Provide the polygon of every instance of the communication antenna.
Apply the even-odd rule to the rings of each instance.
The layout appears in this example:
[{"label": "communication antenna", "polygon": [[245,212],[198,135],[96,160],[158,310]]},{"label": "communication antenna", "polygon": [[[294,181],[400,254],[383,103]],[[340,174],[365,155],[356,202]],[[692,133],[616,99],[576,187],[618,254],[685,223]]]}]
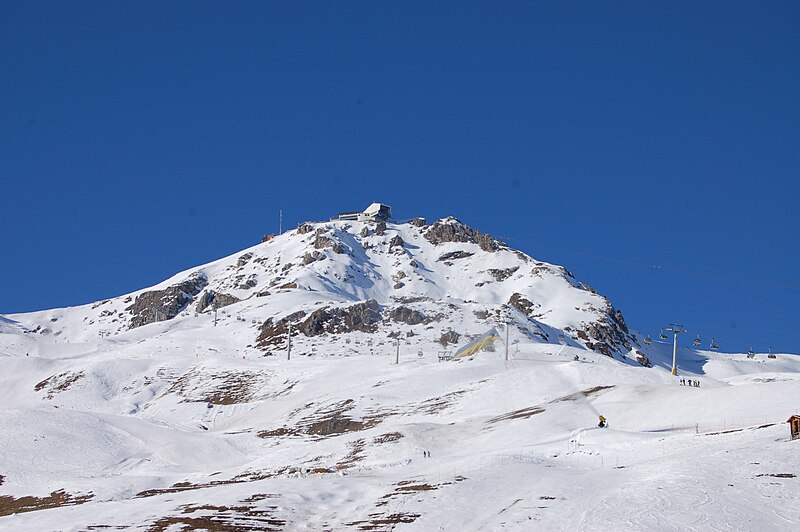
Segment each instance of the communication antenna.
[{"label": "communication antenna", "polygon": [[279,235],[282,234],[282,218],[283,218],[282,214],[282,210],[283,209],[279,210]]}]

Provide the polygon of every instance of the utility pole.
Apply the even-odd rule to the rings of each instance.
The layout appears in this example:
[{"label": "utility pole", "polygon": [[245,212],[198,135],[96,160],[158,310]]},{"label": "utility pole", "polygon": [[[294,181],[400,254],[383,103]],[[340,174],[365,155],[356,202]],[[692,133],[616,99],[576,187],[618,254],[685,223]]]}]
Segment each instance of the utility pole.
[{"label": "utility pole", "polygon": [[506,316],[505,322],[506,326],[506,331],[505,354],[505,359],[508,363],[509,359],[509,335],[510,325],[511,321],[509,316]]},{"label": "utility pole", "polygon": [[672,324],[665,330],[673,332],[674,336],[673,347],[673,354],[672,375],[677,375],[677,340],[678,334],[687,332],[683,325],[677,324]]},{"label": "utility pole", "polygon": [[213,305],[214,315],[214,325],[216,328],[217,324],[217,316],[218,306],[215,302]]},{"label": "utility pole", "polygon": [[398,336],[396,339],[396,349],[397,347],[396,354],[396,365],[399,365],[399,359],[400,343],[400,339]]},{"label": "utility pole", "polygon": [[287,349],[287,360],[291,360],[291,339],[292,325],[290,321],[288,324],[288,328]]},{"label": "utility pole", "polygon": [[282,234],[282,208],[279,212],[279,235]]}]

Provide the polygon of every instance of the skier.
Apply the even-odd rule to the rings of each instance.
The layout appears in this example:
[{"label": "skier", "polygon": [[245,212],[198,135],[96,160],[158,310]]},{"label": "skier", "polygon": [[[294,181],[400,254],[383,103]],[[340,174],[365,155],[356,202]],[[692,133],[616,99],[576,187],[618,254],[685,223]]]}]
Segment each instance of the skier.
[{"label": "skier", "polygon": [[600,415],[599,418],[598,428],[605,428],[607,424],[606,423],[606,419],[604,416]]}]

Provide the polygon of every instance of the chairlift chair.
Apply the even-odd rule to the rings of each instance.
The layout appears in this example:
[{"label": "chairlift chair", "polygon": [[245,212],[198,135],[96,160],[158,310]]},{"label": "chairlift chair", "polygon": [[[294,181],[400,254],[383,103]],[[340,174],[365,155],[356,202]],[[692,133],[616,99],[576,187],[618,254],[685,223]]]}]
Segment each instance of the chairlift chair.
[{"label": "chairlift chair", "polygon": [[698,334],[694,340],[693,339],[693,343],[695,346],[699,346],[703,343],[702,342],[700,338]]},{"label": "chairlift chair", "polygon": [[563,345],[566,345],[566,339],[565,335],[561,334],[558,337],[559,343]]},{"label": "chairlift chair", "polygon": [[713,350],[718,350],[719,348],[714,339],[712,338],[709,348]]},{"label": "chairlift chair", "polygon": [[665,333],[663,329],[661,329],[661,331],[659,335],[659,338],[662,340],[667,340],[668,338],[668,337]]},{"label": "chairlift chair", "polygon": [[652,344],[652,339],[651,339],[648,334],[644,340],[645,345],[649,345],[648,346]]}]

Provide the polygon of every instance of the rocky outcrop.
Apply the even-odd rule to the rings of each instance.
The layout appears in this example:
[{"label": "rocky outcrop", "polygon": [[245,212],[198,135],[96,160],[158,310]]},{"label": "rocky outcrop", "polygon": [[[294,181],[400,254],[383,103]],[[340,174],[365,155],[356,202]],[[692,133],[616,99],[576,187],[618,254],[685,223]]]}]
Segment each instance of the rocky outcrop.
[{"label": "rocky outcrop", "polygon": [[616,309],[606,300],[606,308],[599,320],[584,325],[582,329],[577,331],[578,336],[585,341],[586,347],[607,356],[613,356],[613,352],[619,352],[631,345],[630,334],[621,312]]},{"label": "rocky outcrop", "polygon": [[489,252],[494,252],[500,249],[501,243],[489,235],[480,232],[463,224],[455,218],[450,217],[445,219],[436,221],[425,233],[424,237],[433,244],[436,245],[448,242],[461,242],[477,244],[483,250]]},{"label": "rocky outcrop", "polygon": [[305,335],[311,337],[327,333],[334,334],[339,334],[357,331],[369,333],[377,332],[378,323],[382,320],[381,307],[375,300],[369,300],[344,308],[333,308],[323,307],[310,314],[297,328]]},{"label": "rocky outcrop", "polygon": [[315,251],[309,253],[305,253],[302,259],[302,264],[307,265],[312,263],[316,261],[322,260],[327,256],[319,251],[315,250]]},{"label": "rocky outcrop", "polygon": [[206,275],[198,272],[193,274],[185,281],[162,290],[147,291],[137,296],[133,304],[126,308],[132,315],[130,325],[131,329],[147,324],[171,319],[178,315],[208,283]]},{"label": "rocky outcrop", "polygon": [[437,261],[442,262],[447,262],[458,259],[468,258],[474,255],[474,253],[468,252],[461,250],[445,253],[438,258]]},{"label": "rocky outcrop", "polygon": [[248,252],[238,257],[237,262],[237,268],[240,268],[247,264],[252,258],[253,257],[253,253],[252,252]]},{"label": "rocky outcrop", "polygon": [[386,223],[382,221],[379,221],[376,225],[375,230],[375,235],[380,236],[384,235],[387,228]]},{"label": "rocky outcrop", "polygon": [[289,330],[289,325],[292,324],[293,334],[297,334],[297,328],[296,323],[307,314],[303,311],[299,311],[278,320],[270,318],[261,324],[256,342],[256,346],[261,349],[267,349],[273,346],[283,345],[286,341]]},{"label": "rocky outcrop", "polygon": [[539,304],[532,302],[519,293],[515,293],[509,298],[508,305],[513,307],[519,310],[529,317],[533,317],[533,311],[540,306]]},{"label": "rocky outcrop", "polygon": [[343,245],[339,242],[335,241],[325,234],[325,231],[322,229],[316,229],[316,236],[313,244],[315,249],[321,249],[330,248],[334,253],[341,254],[345,253]]},{"label": "rocky outcrop", "polygon": [[215,292],[214,290],[207,290],[198,298],[198,302],[195,311],[200,313],[210,306],[215,305],[218,309],[240,301],[240,299],[235,296],[228,294]]},{"label": "rocky outcrop", "polygon": [[305,223],[298,226],[297,231],[298,234],[306,234],[311,232],[314,230],[313,225],[308,223]]},{"label": "rocky outcrop", "polygon": [[516,267],[511,268],[501,269],[489,269],[488,272],[491,275],[499,282],[501,282],[508,278],[516,272],[520,268]]},{"label": "rocky outcrop", "polygon": [[389,248],[400,247],[400,248],[404,247],[405,243],[401,237],[399,236],[401,235],[397,235],[391,239],[389,244]]},{"label": "rocky outcrop", "polygon": [[416,325],[425,322],[425,315],[421,312],[405,306],[401,306],[393,309],[389,312],[389,317],[392,321],[409,325]]},{"label": "rocky outcrop", "polygon": [[427,224],[425,218],[419,217],[417,217],[412,219],[409,223],[413,226],[418,227],[423,227]]}]

